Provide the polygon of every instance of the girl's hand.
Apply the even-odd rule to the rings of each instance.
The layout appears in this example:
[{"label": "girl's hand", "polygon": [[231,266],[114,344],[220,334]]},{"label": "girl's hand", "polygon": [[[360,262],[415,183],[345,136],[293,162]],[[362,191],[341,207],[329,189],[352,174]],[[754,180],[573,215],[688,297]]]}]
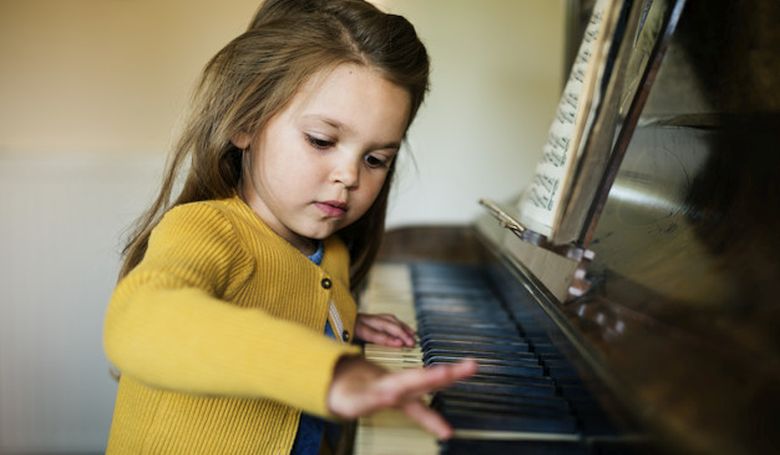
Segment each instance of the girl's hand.
[{"label": "girl's hand", "polygon": [[415,344],[415,331],[407,325],[399,320],[394,315],[388,314],[363,314],[361,313],[357,315],[355,326],[355,333],[356,337],[364,341],[376,344],[392,347],[413,347]]},{"label": "girl's hand", "polygon": [[345,356],[339,360],[335,368],[333,380],[328,393],[328,408],[336,416],[347,419],[353,419],[370,414],[384,408],[398,408],[424,429],[440,439],[449,439],[454,431],[445,420],[422,401],[422,397],[429,392],[447,387],[474,374],[477,370],[477,364],[473,359],[454,364],[404,370],[392,373],[358,356]]}]

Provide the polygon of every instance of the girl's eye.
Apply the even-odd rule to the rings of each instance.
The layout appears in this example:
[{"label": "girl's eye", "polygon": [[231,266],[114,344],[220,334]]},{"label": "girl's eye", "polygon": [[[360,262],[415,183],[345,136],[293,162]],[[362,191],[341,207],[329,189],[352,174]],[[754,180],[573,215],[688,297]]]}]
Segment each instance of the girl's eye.
[{"label": "girl's eye", "polygon": [[385,158],[373,155],[366,155],[365,160],[366,164],[371,168],[382,168],[388,166],[389,160],[385,159]]},{"label": "girl's eye", "polygon": [[329,140],[320,138],[307,134],[305,136],[308,143],[312,146],[317,149],[323,150],[328,148],[332,146],[333,142]]}]

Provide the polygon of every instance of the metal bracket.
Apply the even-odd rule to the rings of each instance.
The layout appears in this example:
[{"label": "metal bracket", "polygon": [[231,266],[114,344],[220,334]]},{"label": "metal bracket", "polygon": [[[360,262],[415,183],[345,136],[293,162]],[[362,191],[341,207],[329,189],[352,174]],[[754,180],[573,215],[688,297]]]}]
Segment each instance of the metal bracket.
[{"label": "metal bracket", "polygon": [[587,276],[587,267],[596,255],[593,251],[573,243],[558,245],[552,244],[547,237],[526,227],[516,219],[510,215],[497,204],[491,200],[482,198],[478,202],[483,206],[496,218],[501,226],[509,230],[519,238],[526,242],[577,262],[577,266],[569,288],[567,302],[585,294],[591,288],[591,283]]}]

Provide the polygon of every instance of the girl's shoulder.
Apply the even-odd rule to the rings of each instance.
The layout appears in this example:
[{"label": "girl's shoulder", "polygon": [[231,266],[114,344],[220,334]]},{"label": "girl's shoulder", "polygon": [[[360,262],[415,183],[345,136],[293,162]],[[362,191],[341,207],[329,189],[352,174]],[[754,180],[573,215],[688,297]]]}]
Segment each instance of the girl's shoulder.
[{"label": "girl's shoulder", "polygon": [[173,223],[177,224],[183,222],[190,224],[194,223],[198,224],[203,223],[215,225],[230,226],[234,227],[242,222],[250,221],[254,218],[253,213],[247,214],[248,208],[238,197],[231,197],[231,198],[212,200],[206,200],[187,203],[177,205],[169,209],[165,214],[161,223]]},{"label": "girl's shoulder", "polygon": [[207,200],[181,204],[169,209],[164,216],[160,224],[176,225],[178,229],[207,231],[224,239],[230,238],[240,246],[251,249],[258,244],[278,248],[283,241],[238,195],[223,199]]},{"label": "girl's shoulder", "polygon": [[231,219],[231,210],[227,200],[204,200],[176,205],[172,207],[164,214],[160,223],[162,225],[173,225],[186,224],[190,226],[204,224],[215,225],[223,225],[232,224]]},{"label": "girl's shoulder", "polygon": [[251,262],[244,243],[239,236],[230,205],[220,201],[202,201],[177,205],[168,210],[150,234],[147,248],[138,269],[155,270],[156,266],[165,269],[176,268],[186,264],[187,271],[200,270],[204,277],[210,277],[222,284],[229,277],[221,275],[226,271],[240,269]]},{"label": "girl's shoulder", "polygon": [[161,240],[173,244],[195,241],[227,243],[233,243],[237,240],[235,216],[226,200],[207,200],[180,204],[168,209],[152,232],[150,242],[157,243]]}]

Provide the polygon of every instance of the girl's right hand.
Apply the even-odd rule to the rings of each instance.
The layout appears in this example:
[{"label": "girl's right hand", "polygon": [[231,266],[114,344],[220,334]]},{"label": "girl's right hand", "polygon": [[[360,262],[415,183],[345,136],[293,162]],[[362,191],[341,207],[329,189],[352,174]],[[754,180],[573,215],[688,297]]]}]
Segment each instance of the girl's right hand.
[{"label": "girl's right hand", "polygon": [[358,356],[345,356],[338,361],[328,395],[328,409],[339,418],[352,419],[370,414],[384,408],[398,408],[424,429],[441,439],[451,438],[453,430],[445,420],[422,401],[422,397],[429,392],[445,388],[460,380],[470,377],[477,371],[477,363],[472,360],[466,360],[456,364],[413,369],[391,372]]}]

